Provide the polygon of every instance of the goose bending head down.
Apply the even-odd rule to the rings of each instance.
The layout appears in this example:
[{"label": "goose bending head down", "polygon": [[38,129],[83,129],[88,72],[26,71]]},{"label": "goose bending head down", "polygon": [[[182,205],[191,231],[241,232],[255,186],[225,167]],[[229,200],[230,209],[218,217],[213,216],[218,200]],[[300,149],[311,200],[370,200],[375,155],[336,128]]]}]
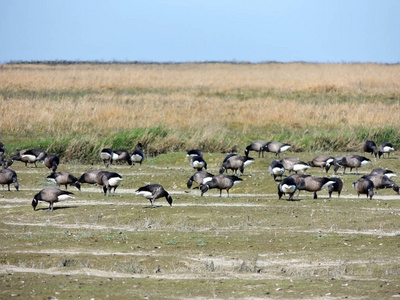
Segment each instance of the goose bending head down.
[{"label": "goose bending head down", "polygon": [[44,158],[43,163],[46,167],[50,169],[54,172],[57,170],[58,166],[60,163],[60,159],[58,155],[54,154],[49,154]]},{"label": "goose bending head down", "polygon": [[373,194],[374,184],[370,179],[366,178],[361,178],[355,182],[353,182],[352,187],[357,191],[358,195],[359,198],[360,194],[366,194],[368,199],[368,196],[372,201]]},{"label": "goose bending head down", "polygon": [[288,200],[293,200],[293,196],[295,192],[297,189],[297,184],[293,177],[286,177],[279,183],[278,188],[278,195],[280,200],[282,196],[288,194]]},{"label": "goose bending head down", "polygon": [[141,166],[145,158],[145,155],[142,149],[143,146],[140,142],[139,144],[138,142],[137,147],[131,154],[131,159],[133,166],[135,163],[139,163]]},{"label": "goose bending head down", "polygon": [[168,203],[172,206],[173,199],[172,198],[168,192],[164,189],[162,185],[158,184],[151,184],[141,187],[135,191],[136,195],[140,195],[150,200],[153,209],[155,206],[155,200],[160,198],[165,197]]},{"label": "goose bending head down", "polygon": [[379,158],[384,158],[384,154],[387,153],[389,159],[390,153],[390,152],[394,151],[394,149],[393,145],[389,142],[382,142],[381,144],[380,142],[378,154]]},{"label": "goose bending head down", "polygon": [[190,189],[192,186],[193,182],[195,182],[198,184],[198,188],[199,188],[207,182],[211,180],[214,175],[208,172],[204,171],[199,171],[194,174],[194,175],[190,177],[187,183],[187,187]]},{"label": "goose bending head down", "polygon": [[8,191],[10,191],[10,184],[12,184],[13,183],[15,188],[18,192],[19,189],[19,186],[17,178],[17,174],[14,170],[8,169],[4,169],[0,170],[0,183],[3,187],[3,191],[4,189],[4,185],[7,185],[8,187]]},{"label": "goose bending head down", "polygon": [[263,158],[264,156],[264,151],[263,147],[267,144],[267,142],[263,140],[258,140],[254,141],[249,145],[245,148],[245,156],[249,156],[250,151],[253,151],[258,152],[258,156],[260,159],[260,155],[261,153]]},{"label": "goose bending head down", "polygon": [[280,157],[280,153],[283,152],[287,151],[291,146],[292,145],[282,143],[280,142],[268,142],[262,149],[263,151],[275,153],[275,157]]},{"label": "goose bending head down", "polygon": [[191,159],[191,166],[198,171],[202,171],[202,170],[204,167],[207,171],[207,163],[202,156],[193,156]]},{"label": "goose bending head down", "polygon": [[111,196],[111,191],[113,188],[113,195],[115,195],[116,188],[120,185],[123,180],[122,176],[119,174],[115,172],[102,171],[100,172],[99,172],[96,178],[97,182],[98,185],[102,186],[104,194],[105,195]]},{"label": "goose bending head down", "polygon": [[211,180],[207,182],[200,188],[202,193],[201,192],[201,196],[202,196],[210,189],[216,188],[220,190],[220,198],[222,195],[222,190],[226,190],[227,191],[227,195],[229,198],[229,190],[234,186],[241,183],[243,180],[237,176],[233,176],[224,174],[220,174],[215,176]]},{"label": "goose bending head down", "polygon": [[47,176],[47,179],[54,182],[59,186],[64,185],[66,190],[68,185],[75,186],[79,191],[81,188],[81,184],[78,180],[78,178],[77,178],[70,173],[66,171],[63,171],[59,172],[54,172]]},{"label": "goose bending head down", "polygon": [[375,142],[370,140],[367,140],[363,145],[363,152],[370,153],[371,153],[371,156],[374,155],[376,159],[378,153],[377,146]]},{"label": "goose bending head down", "polygon": [[[114,157],[114,153],[112,149],[110,148],[103,148],[100,153],[100,157],[103,161],[103,162],[107,169],[111,163],[112,164]],[[117,157],[116,155],[115,158]]]},{"label": "goose bending head down", "polygon": [[250,157],[246,156],[233,155],[224,160],[220,169],[219,173],[222,174],[229,169],[231,169],[236,175],[238,170],[243,174],[246,167],[254,163],[254,159]]},{"label": "goose bending head down", "polygon": [[40,192],[35,195],[32,201],[32,206],[35,211],[39,201],[43,201],[49,203],[49,211],[53,211],[53,204],[60,201],[64,201],[70,199],[74,199],[73,194],[72,192],[62,190],[58,188],[52,187],[43,188]]},{"label": "goose bending head down", "polygon": [[269,166],[269,172],[272,177],[273,175],[274,180],[276,180],[276,177],[280,176],[282,178],[283,175],[285,171],[284,165],[280,162],[275,160],[276,161],[272,161]]}]

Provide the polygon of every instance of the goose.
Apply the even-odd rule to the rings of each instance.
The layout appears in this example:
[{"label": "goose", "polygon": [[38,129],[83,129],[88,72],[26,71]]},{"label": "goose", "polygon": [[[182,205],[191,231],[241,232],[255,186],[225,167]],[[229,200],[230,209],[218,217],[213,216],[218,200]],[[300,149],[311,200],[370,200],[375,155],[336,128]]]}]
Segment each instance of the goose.
[{"label": "goose", "polygon": [[307,164],[311,167],[319,167],[322,169],[326,168],[325,169],[325,170],[327,173],[329,169],[334,160],[334,157],[327,155],[321,155],[314,157],[313,160],[308,162]]},{"label": "goose", "polygon": [[136,195],[140,195],[150,200],[153,209],[155,206],[155,200],[162,197],[165,197],[168,203],[172,206],[173,199],[172,198],[168,192],[164,189],[162,185],[158,184],[151,184],[141,187],[135,191]]},{"label": "goose", "polygon": [[2,156],[5,152],[6,151],[5,146],[1,141],[0,144],[0,156]]},{"label": "goose", "polygon": [[59,172],[54,172],[47,176],[47,179],[54,182],[59,186],[61,185],[65,185],[65,189],[67,190],[67,186],[69,185],[74,186],[80,191],[81,189],[81,185],[77,178],[70,173],[66,171],[61,171]]},{"label": "goose", "polygon": [[9,165],[12,165],[13,161],[20,161],[25,163],[25,167],[27,167],[27,164],[34,164],[36,168],[37,166],[36,162],[44,159],[46,155],[45,151],[41,149],[26,149],[20,151],[15,155],[11,156]]},{"label": "goose", "polygon": [[[296,184],[297,187],[299,186],[303,186],[305,185],[304,181],[304,178],[311,176],[312,175],[300,174],[297,173],[293,174],[286,178],[293,178],[295,180]],[[300,194],[300,190],[297,188],[298,192],[298,196]]]},{"label": "goose", "polygon": [[17,191],[19,190],[19,186],[17,178],[17,175],[15,171],[10,169],[3,169],[1,170],[0,171],[0,184],[2,184],[4,191],[4,185],[7,184],[8,186],[8,191],[10,191],[10,184],[13,183]]},{"label": "goose", "polygon": [[264,157],[264,152],[263,148],[267,143],[266,141],[262,140],[256,140],[246,147],[245,152],[245,156],[249,156],[249,152],[252,151],[254,151],[258,152],[258,156],[260,159],[260,155],[262,152],[262,157]]},{"label": "goose", "polygon": [[391,177],[398,176],[393,171],[386,168],[376,168],[371,171],[370,175],[385,175],[390,179]]},{"label": "goose", "polygon": [[287,151],[291,146],[292,145],[282,143],[280,142],[267,142],[267,143],[262,149],[262,151],[270,152],[275,153],[275,157],[280,157],[280,153],[283,152]]},{"label": "goose", "polygon": [[193,182],[196,182],[198,185],[197,189],[198,188],[199,188],[207,182],[211,180],[214,175],[208,172],[204,171],[199,171],[190,177],[187,183],[187,187],[190,189],[192,186]]},{"label": "goose", "polygon": [[354,182],[353,181],[352,187],[357,191],[358,195],[359,198],[360,194],[366,194],[368,199],[368,196],[372,201],[373,194],[374,184],[370,179],[366,178],[361,178]]},{"label": "goose", "polygon": [[[290,177],[294,178],[296,182],[298,191],[304,190],[310,192],[314,192],[314,194],[313,199],[317,199],[317,192],[334,184],[336,182],[326,177],[309,176],[311,175],[295,176],[291,175]],[[295,179],[298,178],[298,180]]]},{"label": "goose", "polygon": [[108,191],[108,196],[111,196],[111,191],[113,188],[113,195],[115,195],[116,188],[118,187],[123,180],[122,176],[118,173],[105,171],[102,171],[97,174],[96,179],[98,185],[103,187],[102,188],[105,196],[106,196]]},{"label": "goose", "polygon": [[297,173],[298,172],[303,172],[303,174],[306,170],[310,168],[310,166],[304,162],[299,160],[298,158],[285,158],[280,161],[283,165],[286,171],[287,169],[289,173],[293,171],[293,172]]},{"label": "goose", "polygon": [[79,177],[78,182],[82,184],[82,183],[86,183],[94,185],[97,185],[97,175],[102,171],[100,170],[90,170],[84,173]]},{"label": "goose", "polygon": [[244,172],[244,168],[254,163],[254,158],[249,157],[245,156],[234,155],[230,157],[224,162],[223,162],[221,167],[219,171],[220,174],[222,174],[229,169],[231,169],[236,175],[238,170],[243,174]]},{"label": "goose", "polygon": [[338,197],[340,197],[341,192],[343,188],[343,182],[340,178],[336,177],[331,177],[330,180],[336,182],[333,184],[328,186],[329,199],[330,198],[331,198],[333,192],[338,192]]},{"label": "goose", "polygon": [[137,146],[137,148],[132,152],[131,157],[132,164],[139,163],[141,165],[145,158],[145,156],[142,150],[143,145],[140,143],[138,143]]},{"label": "goose", "polygon": [[335,159],[334,165],[335,163],[334,169],[335,175],[340,167],[343,167],[343,174],[345,174],[345,171],[347,167],[349,167],[351,172],[353,168],[356,168],[356,172],[358,175],[358,168],[366,165],[372,162],[367,158],[366,157],[354,154],[349,154],[351,155],[345,155],[340,159]]},{"label": "goose", "polygon": [[363,145],[363,152],[370,153],[371,153],[371,156],[374,155],[376,159],[378,151],[377,150],[377,146],[375,142],[370,140],[367,140]]},{"label": "goose", "polygon": [[374,183],[374,187],[376,190],[381,189],[392,188],[398,195],[399,193],[399,188],[389,177],[385,175],[375,174],[370,174],[362,177],[370,180]]},{"label": "goose", "polygon": [[73,199],[76,197],[70,196],[74,194],[73,193],[68,191],[65,191],[55,187],[48,187],[43,189],[38,193],[34,196],[32,203],[33,208],[35,211],[39,201],[49,202],[49,206],[48,210],[53,212],[53,204],[57,202],[62,201],[69,199]]},{"label": "goose", "polygon": [[[103,162],[107,169],[111,163],[112,164],[114,157],[114,153],[112,149],[110,148],[103,148],[100,153],[100,157],[103,161]],[[116,156],[115,157],[116,159]]]},{"label": "goose", "polygon": [[297,184],[294,178],[290,177],[286,177],[279,183],[278,188],[278,195],[280,200],[282,196],[288,194],[288,199],[286,200],[292,200],[294,194],[297,189]]},{"label": "goose", "polygon": [[378,154],[379,158],[384,158],[384,154],[387,153],[389,159],[390,153],[390,152],[394,151],[394,149],[393,145],[389,142],[382,142],[381,144],[380,142]]},{"label": "goose", "polygon": [[345,155],[339,155],[335,157],[334,158],[333,162],[330,163],[329,166],[325,166],[326,172],[328,172],[331,166],[334,166],[335,167],[338,163],[340,161],[344,158],[345,158]]},{"label": "goose", "polygon": [[7,169],[9,167],[8,164],[5,160],[3,156],[4,155],[0,155],[0,165],[5,169]]},{"label": "goose", "polygon": [[223,189],[227,191],[227,195],[229,198],[229,190],[234,186],[242,182],[243,181],[242,179],[238,177],[233,175],[220,174],[215,176],[212,179],[201,186],[201,196],[202,196],[210,189],[216,188],[220,190],[220,198],[222,195],[222,191]]},{"label": "goose", "polygon": [[226,162],[229,158],[233,156],[237,156],[237,154],[235,153],[229,153],[231,154],[227,154],[224,159],[223,162]]},{"label": "goose", "polygon": [[117,150],[113,150],[113,160],[117,163],[121,163],[125,162],[129,164],[130,165],[132,165],[132,161],[131,156],[127,150],[123,149],[115,149]]},{"label": "goose", "polygon": [[191,159],[191,166],[198,171],[202,171],[202,170],[204,167],[207,171],[207,164],[203,157],[201,156],[193,156]]},{"label": "goose", "polygon": [[192,157],[199,156],[203,156],[203,154],[201,150],[199,149],[191,149],[187,151],[187,155],[185,156],[187,156],[190,161]]},{"label": "goose", "polygon": [[284,165],[280,162],[275,160],[271,162],[269,166],[269,171],[270,175],[274,177],[274,180],[276,180],[276,177],[279,176],[280,176],[282,180],[282,177],[285,171]]},{"label": "goose", "polygon": [[43,163],[46,167],[50,169],[54,172],[56,171],[58,166],[60,163],[60,159],[58,155],[54,154],[47,154],[44,159]]}]

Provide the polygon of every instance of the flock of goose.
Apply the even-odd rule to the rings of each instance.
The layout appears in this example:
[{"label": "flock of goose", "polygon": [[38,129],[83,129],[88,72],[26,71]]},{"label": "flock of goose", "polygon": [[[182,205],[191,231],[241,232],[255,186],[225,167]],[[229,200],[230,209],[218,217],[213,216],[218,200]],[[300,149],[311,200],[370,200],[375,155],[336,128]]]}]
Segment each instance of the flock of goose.
[{"label": "flock of goose", "polygon": [[[46,178],[60,186],[65,186],[65,190],[55,187],[47,187],[43,189],[33,197],[32,204],[34,211],[40,200],[49,203],[49,210],[53,211],[53,203],[74,198],[74,193],[66,190],[68,185],[75,186],[79,191],[83,183],[101,186],[105,196],[113,194],[123,180],[122,176],[115,172],[96,170],[91,170],[84,173],[78,178],[65,171],[56,171],[60,162],[59,156],[55,154],[48,154],[40,149],[30,149],[22,150],[5,161],[4,157],[5,147],[0,141],[0,162],[3,168],[0,172],[0,184],[8,186],[10,192],[10,185],[14,184],[16,191],[20,190],[16,172],[9,168],[15,161],[37,165],[41,161],[52,173]],[[345,175],[346,168],[355,169],[357,174],[359,168],[372,162],[369,158],[354,154],[335,156],[321,155],[306,163],[296,158],[290,157],[272,161],[269,166],[269,173],[278,184],[277,186],[279,199],[287,195],[287,200],[293,200],[294,192],[303,190],[314,193],[314,199],[317,199],[317,192],[327,187],[330,198],[333,192],[337,192],[339,197],[343,187],[343,181],[337,177],[322,177],[306,175],[305,171],[311,167],[322,168],[327,173],[332,166],[335,174],[341,167]],[[244,156],[233,153],[226,155],[221,165],[218,176],[207,172],[207,163],[201,150],[197,149],[189,150],[186,155],[192,167],[196,171],[187,182],[187,186],[190,190],[195,182],[201,191],[201,197],[210,189],[219,189],[221,197],[222,190],[226,190],[228,198],[230,189],[244,180],[238,176],[244,173],[245,168],[256,161],[249,155],[251,151],[258,152],[258,157],[264,157],[264,152],[270,152],[275,154],[275,159],[280,158],[280,153],[287,151],[292,146],[278,142],[268,142],[258,139],[245,148]],[[375,190],[386,188],[391,188],[399,195],[399,188],[390,178],[397,175],[392,171],[384,168],[375,168],[370,174],[363,176],[356,181],[352,185],[358,194],[366,194],[368,199],[372,199]],[[101,150],[100,157],[106,168],[115,163],[141,164],[145,158],[140,142],[132,153],[122,149],[105,148]],[[173,199],[161,184],[149,184],[138,189],[134,192],[150,200],[152,207],[155,207],[155,200],[164,197],[172,207]],[[377,157],[384,158],[385,153],[389,157],[394,148],[390,142],[382,142],[378,148],[374,141],[366,141],[363,146],[363,151]],[[293,174],[283,178],[285,172]],[[233,175],[227,174],[229,170],[233,171]]]}]

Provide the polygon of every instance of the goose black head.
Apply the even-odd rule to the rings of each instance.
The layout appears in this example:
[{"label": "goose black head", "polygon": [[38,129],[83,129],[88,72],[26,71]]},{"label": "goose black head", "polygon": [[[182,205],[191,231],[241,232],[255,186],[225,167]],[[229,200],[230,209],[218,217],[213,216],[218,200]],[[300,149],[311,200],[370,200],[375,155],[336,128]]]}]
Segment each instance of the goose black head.
[{"label": "goose black head", "polygon": [[202,185],[200,189],[201,191],[201,196],[203,196],[203,194],[207,192],[209,190],[209,186],[206,182],[206,184]]},{"label": "goose black head", "polygon": [[35,195],[32,201],[32,205],[34,210],[36,210],[36,208],[38,204],[39,200],[41,200],[41,196],[39,192],[38,194]]},{"label": "goose black head", "polygon": [[168,193],[166,196],[166,198],[167,202],[171,205],[169,206],[172,206],[173,199],[172,198]]}]

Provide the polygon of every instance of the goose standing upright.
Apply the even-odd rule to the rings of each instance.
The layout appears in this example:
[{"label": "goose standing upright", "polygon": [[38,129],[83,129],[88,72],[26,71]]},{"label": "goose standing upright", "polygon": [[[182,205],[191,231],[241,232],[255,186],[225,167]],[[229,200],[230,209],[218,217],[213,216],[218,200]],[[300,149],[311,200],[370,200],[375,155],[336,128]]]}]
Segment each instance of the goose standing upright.
[{"label": "goose standing upright", "polygon": [[155,200],[164,196],[171,207],[172,205],[173,200],[169,193],[165,190],[163,186],[159,184],[150,184],[145,186],[141,187],[135,191],[136,195],[140,195],[150,200],[153,209],[155,206]]}]

